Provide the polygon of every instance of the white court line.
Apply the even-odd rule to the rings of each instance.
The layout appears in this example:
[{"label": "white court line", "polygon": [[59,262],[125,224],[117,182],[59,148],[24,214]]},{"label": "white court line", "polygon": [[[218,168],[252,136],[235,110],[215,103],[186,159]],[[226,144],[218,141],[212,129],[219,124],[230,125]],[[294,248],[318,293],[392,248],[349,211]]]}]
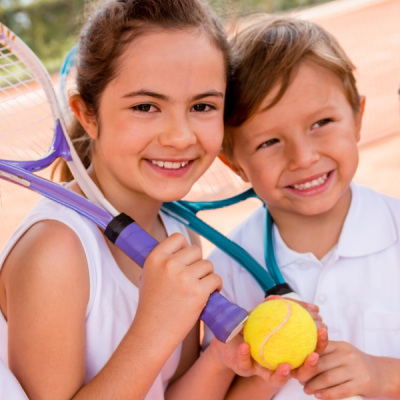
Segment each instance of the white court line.
[{"label": "white court line", "polygon": [[320,20],[335,17],[362,9],[377,4],[385,2],[390,0],[337,0],[324,4],[320,5],[307,9],[290,13],[292,15],[300,17],[301,19],[312,20]]}]

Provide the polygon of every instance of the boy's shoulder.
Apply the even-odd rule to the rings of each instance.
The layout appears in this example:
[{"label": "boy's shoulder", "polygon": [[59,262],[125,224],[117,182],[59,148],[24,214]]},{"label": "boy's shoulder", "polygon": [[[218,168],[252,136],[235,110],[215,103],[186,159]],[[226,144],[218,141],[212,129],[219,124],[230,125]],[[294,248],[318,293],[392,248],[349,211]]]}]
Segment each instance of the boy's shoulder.
[{"label": "boy's shoulder", "polygon": [[367,186],[353,184],[351,185],[353,197],[349,213],[359,218],[373,220],[381,219],[382,223],[389,224],[387,223],[393,222],[396,226],[400,224],[400,199],[378,192]]}]

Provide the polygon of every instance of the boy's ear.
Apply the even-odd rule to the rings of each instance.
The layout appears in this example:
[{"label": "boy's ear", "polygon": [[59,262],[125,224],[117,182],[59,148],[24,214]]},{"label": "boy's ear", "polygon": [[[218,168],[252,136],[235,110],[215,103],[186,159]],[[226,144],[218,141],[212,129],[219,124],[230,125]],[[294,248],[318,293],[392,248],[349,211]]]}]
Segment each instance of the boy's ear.
[{"label": "boy's ear", "polygon": [[94,113],[90,112],[80,96],[73,96],[69,98],[69,103],[70,107],[74,114],[77,118],[84,129],[92,139],[97,139],[98,135],[98,124]]},{"label": "boy's ear", "polygon": [[364,114],[366,101],[366,96],[362,95],[360,97],[360,108],[355,118],[356,127],[357,131],[356,141],[359,142],[361,137],[361,133],[363,114]]},{"label": "boy's ear", "polygon": [[249,182],[249,179],[248,179],[246,174],[245,173],[240,167],[236,165],[236,163],[230,161],[225,155],[221,154],[219,154],[218,157],[220,160],[234,172],[245,182]]}]

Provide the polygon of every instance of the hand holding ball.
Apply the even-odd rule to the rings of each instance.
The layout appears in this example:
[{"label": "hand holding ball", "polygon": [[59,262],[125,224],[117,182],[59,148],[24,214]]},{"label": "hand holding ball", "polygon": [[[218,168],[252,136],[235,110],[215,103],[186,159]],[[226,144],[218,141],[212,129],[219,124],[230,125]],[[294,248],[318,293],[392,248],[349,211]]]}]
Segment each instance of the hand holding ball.
[{"label": "hand holding ball", "polygon": [[293,369],[297,368],[303,364],[308,355],[315,350],[317,342],[317,330],[314,321],[308,312],[302,307],[296,303],[285,299],[274,300],[266,301],[255,308],[250,315],[244,328],[244,339],[250,346],[252,358],[263,366],[274,371],[280,363],[290,363]]}]

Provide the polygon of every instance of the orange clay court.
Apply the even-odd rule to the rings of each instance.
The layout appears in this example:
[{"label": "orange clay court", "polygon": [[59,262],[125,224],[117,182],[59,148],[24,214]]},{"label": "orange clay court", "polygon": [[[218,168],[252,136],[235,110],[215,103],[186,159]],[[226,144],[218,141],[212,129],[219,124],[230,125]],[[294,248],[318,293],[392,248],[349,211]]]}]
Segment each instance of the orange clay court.
[{"label": "orange clay court", "polygon": [[[365,184],[390,195],[400,197],[400,104],[398,90],[400,86],[400,0],[338,0],[297,13],[299,17],[316,21],[336,37],[357,67],[356,75],[360,93],[367,95],[367,104],[362,133],[362,140],[360,144],[360,166],[355,178],[356,183]],[[0,245],[2,248],[11,233],[40,198],[38,194],[1,180],[0,185],[0,217],[2,224],[0,235]],[[236,225],[245,218],[260,204],[255,199],[221,210],[203,212],[202,218],[226,234]],[[213,247],[204,240],[205,255],[209,253]],[[49,178],[51,170],[43,170],[40,175]]]}]

